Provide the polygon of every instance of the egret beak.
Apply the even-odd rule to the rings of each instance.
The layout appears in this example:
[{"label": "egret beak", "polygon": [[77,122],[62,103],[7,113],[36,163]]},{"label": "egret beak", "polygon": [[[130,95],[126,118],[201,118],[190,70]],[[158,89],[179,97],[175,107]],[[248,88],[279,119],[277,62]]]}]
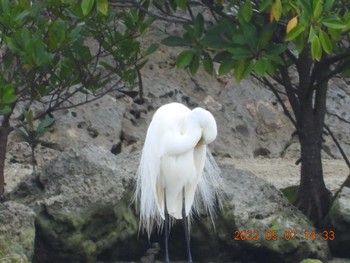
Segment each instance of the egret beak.
[{"label": "egret beak", "polygon": [[197,143],[195,147],[195,148],[199,147],[204,144],[204,140],[202,136],[199,141]]}]

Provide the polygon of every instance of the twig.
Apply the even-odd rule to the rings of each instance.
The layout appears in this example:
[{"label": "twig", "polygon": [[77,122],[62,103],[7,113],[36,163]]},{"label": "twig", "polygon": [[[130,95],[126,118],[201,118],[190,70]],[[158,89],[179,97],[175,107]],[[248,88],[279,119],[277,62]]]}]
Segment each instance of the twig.
[{"label": "twig", "polygon": [[350,169],[350,162],[345,153],[340,145],[338,141],[328,126],[329,125],[324,124],[324,126],[327,131],[332,138],[337,147],[341,154],[349,169]]}]

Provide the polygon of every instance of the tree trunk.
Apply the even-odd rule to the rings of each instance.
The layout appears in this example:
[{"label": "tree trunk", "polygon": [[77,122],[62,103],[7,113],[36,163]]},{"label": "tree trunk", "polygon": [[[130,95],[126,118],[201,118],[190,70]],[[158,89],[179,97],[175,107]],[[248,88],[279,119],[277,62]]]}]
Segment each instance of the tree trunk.
[{"label": "tree trunk", "polygon": [[[331,194],[327,189],[324,182],[323,176],[321,152],[323,127],[324,123],[324,114],[326,106],[325,101],[322,104],[323,99],[319,98],[314,99],[316,100],[314,108],[312,98],[308,98],[301,106],[298,121],[298,132],[301,148],[301,176],[296,205],[306,216],[314,222],[317,227],[322,228],[322,222],[329,208],[331,200]],[[327,86],[323,86],[324,90],[321,94],[320,91],[316,91],[316,96],[326,96],[326,92]]]},{"label": "tree trunk", "polygon": [[0,128],[0,197],[3,196],[5,189],[4,170],[5,166],[6,152],[8,137],[9,134],[11,130],[11,128],[8,122],[4,121],[6,122],[3,122],[1,127]]}]

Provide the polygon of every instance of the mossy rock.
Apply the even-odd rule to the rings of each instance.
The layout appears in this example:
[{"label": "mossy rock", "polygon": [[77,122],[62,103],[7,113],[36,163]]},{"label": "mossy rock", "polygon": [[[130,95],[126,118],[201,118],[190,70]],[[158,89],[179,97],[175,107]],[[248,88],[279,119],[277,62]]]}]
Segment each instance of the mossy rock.
[{"label": "mossy rock", "polygon": [[34,247],[35,233],[34,222],[35,214],[31,209],[21,204],[10,201],[4,203],[0,203],[0,262],[5,263],[9,262],[14,263],[22,263],[31,262],[34,252]]},{"label": "mossy rock", "polygon": [[299,186],[291,186],[281,189],[281,191],[284,195],[289,201],[289,202],[293,204],[296,200],[297,198],[298,190]]},{"label": "mossy rock", "polygon": [[[38,243],[38,249],[45,252],[45,254],[38,255],[37,261],[44,262],[48,260],[51,262],[96,262],[98,256],[106,250],[110,250],[116,243],[137,235],[138,229],[138,219],[130,205],[130,195],[126,194],[114,207],[108,206],[93,206],[89,208],[83,213],[79,213],[59,211],[50,211],[48,208],[39,215],[36,222],[38,233],[37,239]],[[55,254],[54,258],[50,255]]]},{"label": "mossy rock", "polygon": [[321,263],[323,262],[317,259],[305,259],[300,262],[301,263]]}]

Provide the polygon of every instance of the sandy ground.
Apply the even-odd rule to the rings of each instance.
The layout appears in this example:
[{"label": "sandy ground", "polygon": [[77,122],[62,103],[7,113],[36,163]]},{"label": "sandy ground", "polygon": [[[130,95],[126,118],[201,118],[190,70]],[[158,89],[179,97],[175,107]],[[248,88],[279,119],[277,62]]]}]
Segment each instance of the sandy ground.
[{"label": "sandy ground", "polygon": [[[287,159],[253,159],[249,160],[245,159],[225,159],[220,162],[227,163],[233,163],[237,169],[250,171],[256,175],[266,180],[278,188],[284,188],[290,186],[299,184],[300,178],[300,165],[295,165],[295,160]],[[326,160],[323,160],[324,177],[327,188],[334,193],[344,181],[349,174],[349,169],[343,160]]]}]

